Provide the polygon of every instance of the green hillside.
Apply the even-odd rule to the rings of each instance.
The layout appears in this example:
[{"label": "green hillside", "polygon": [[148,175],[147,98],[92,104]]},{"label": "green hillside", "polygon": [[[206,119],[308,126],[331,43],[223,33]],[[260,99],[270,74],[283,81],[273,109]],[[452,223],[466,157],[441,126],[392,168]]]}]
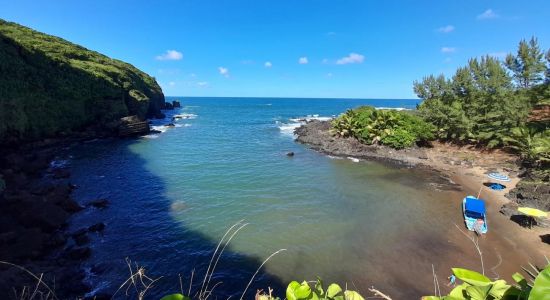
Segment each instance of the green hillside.
[{"label": "green hillside", "polygon": [[87,49],[57,37],[38,32],[23,26],[0,19],[0,143],[35,139],[78,130],[91,126],[99,130],[108,128],[110,122],[124,116],[137,115],[142,118],[158,114],[164,103],[164,94],[155,79],[129,64]]}]

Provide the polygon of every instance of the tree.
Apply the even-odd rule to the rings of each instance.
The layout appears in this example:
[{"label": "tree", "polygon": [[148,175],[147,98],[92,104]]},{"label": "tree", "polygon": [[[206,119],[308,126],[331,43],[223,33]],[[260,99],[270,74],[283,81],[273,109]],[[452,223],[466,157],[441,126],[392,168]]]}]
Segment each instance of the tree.
[{"label": "tree", "polygon": [[529,42],[525,40],[520,41],[516,56],[509,53],[505,60],[505,64],[512,72],[519,88],[528,88],[541,82],[543,78],[543,73],[546,68],[544,60],[544,53],[539,46],[536,38],[533,36]]},{"label": "tree", "polygon": [[550,49],[549,49],[546,54],[546,59],[548,64],[546,70],[546,83],[550,83]]}]

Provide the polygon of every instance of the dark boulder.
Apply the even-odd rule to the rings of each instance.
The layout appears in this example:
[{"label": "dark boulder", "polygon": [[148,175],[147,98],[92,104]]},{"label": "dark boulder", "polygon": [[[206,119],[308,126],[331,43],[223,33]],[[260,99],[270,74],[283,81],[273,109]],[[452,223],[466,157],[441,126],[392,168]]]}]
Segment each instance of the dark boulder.
[{"label": "dark boulder", "polygon": [[88,243],[89,243],[90,239],[86,233],[83,234],[79,235],[77,235],[72,237],[77,246],[82,246]]},{"label": "dark boulder", "polygon": [[69,248],[65,253],[65,255],[68,259],[81,261],[86,259],[90,257],[91,253],[91,249],[88,247],[72,247],[74,248]]},{"label": "dark boulder", "polygon": [[98,199],[96,200],[90,201],[88,205],[96,208],[103,209],[108,207],[109,203],[110,202],[106,199]]},{"label": "dark boulder", "polygon": [[291,151],[292,152],[288,152],[287,151],[286,156],[291,157],[295,155],[295,153]]},{"label": "dark boulder", "polygon": [[71,173],[69,169],[65,168],[57,168],[59,169],[54,169],[52,172],[53,176],[51,176],[55,179],[62,179],[69,178],[71,175]]},{"label": "dark boulder", "polygon": [[175,100],[171,102],[173,103],[172,104],[173,108],[180,108],[181,106],[180,102]]},{"label": "dark boulder", "polygon": [[17,216],[21,224],[27,227],[34,227],[38,226],[47,232],[51,232],[60,228],[65,224],[70,216],[70,214],[60,207],[56,205],[46,202],[41,203],[38,202],[32,203],[23,207],[19,207],[19,212]]},{"label": "dark boulder", "polygon": [[174,109],[173,105],[169,102],[165,102],[164,105],[163,109],[167,110],[171,110]]},{"label": "dark boulder", "polygon": [[134,116],[125,117],[120,119],[121,120],[121,124],[118,129],[118,133],[120,137],[125,137],[143,135],[149,133],[150,127],[148,121],[140,119],[139,117],[134,115]]},{"label": "dark boulder", "polygon": [[91,232],[99,232],[104,230],[105,228],[105,224],[103,223],[98,223],[93,225],[92,225],[87,229]]}]

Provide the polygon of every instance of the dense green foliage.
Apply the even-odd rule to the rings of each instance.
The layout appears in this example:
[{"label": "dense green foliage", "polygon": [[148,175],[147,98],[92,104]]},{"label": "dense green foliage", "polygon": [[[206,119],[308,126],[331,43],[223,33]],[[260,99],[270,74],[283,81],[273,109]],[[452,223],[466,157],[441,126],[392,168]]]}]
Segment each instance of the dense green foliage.
[{"label": "dense green foliage", "polygon": [[516,55],[509,54],[504,63],[491,56],[471,59],[466,66],[459,68],[452,78],[431,75],[414,84],[414,91],[423,101],[418,108],[420,114],[423,118],[437,127],[437,138],[447,141],[476,144],[490,148],[503,147],[518,151],[523,158],[540,166],[549,160],[550,150],[548,139],[550,135],[549,120],[535,123],[529,121],[529,115],[535,105],[546,103],[550,97],[550,50],[545,56],[539,47],[536,39],[532,38],[529,42],[521,41]]},{"label": "dense green foliage", "polygon": [[332,121],[332,127],[331,132],[342,137],[354,137],[367,144],[380,144],[389,146],[393,148],[399,149],[413,146],[417,143],[427,141],[433,139],[435,127],[410,112],[390,110],[378,110],[373,107],[367,106],[363,106],[352,110],[349,110]]},{"label": "dense green foliage", "polygon": [[4,21],[0,19],[0,142],[6,139],[32,139],[54,135],[62,131],[66,132],[93,124],[102,126],[115,119],[129,115],[137,115],[141,117],[158,112],[164,102],[164,97],[160,88],[154,79],[131,65],[108,57],[56,37],[41,33],[14,23]]},{"label": "dense green foliage", "polygon": [[487,277],[479,273],[465,269],[457,268],[452,269],[454,276],[464,282],[452,290],[449,295],[441,297],[435,296],[428,296],[421,298],[424,300],[550,300],[550,265],[536,274],[529,272],[527,273],[532,276],[534,281],[530,284],[521,274],[516,273],[512,276],[516,284],[512,285],[508,284],[505,280],[500,280],[492,281]]},{"label": "dense green foliage", "polygon": [[[290,300],[365,300],[360,294],[355,291],[349,290],[343,290],[338,284],[332,283],[325,289],[322,281],[318,279],[312,289],[307,281],[303,281],[301,284],[296,281],[291,281],[287,287],[285,299]],[[160,300],[190,300],[191,298],[179,293],[164,296]],[[256,296],[256,300],[279,300],[282,298],[271,295],[271,289],[269,294],[258,292]]]}]

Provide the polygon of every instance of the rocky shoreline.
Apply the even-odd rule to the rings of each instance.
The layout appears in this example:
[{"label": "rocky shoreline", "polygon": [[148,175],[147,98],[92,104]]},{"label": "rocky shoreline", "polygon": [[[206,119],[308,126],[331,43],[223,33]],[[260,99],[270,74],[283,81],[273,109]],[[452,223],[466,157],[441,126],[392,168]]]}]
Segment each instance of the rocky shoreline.
[{"label": "rocky shoreline", "polygon": [[[496,152],[488,154],[476,149],[466,150],[456,147],[414,147],[409,149],[397,150],[388,147],[377,145],[366,145],[354,138],[342,138],[331,135],[329,131],[330,127],[330,121],[311,120],[294,131],[297,142],[304,144],[316,151],[332,156],[357,158],[391,163],[393,165],[405,167],[421,167],[439,171],[448,175],[453,174],[474,175],[472,170],[476,169],[478,178],[483,179],[486,173],[495,171],[506,172],[513,178],[514,183],[505,195],[510,200],[501,208],[501,213],[508,217],[513,221],[521,224],[524,220],[518,215],[517,206],[525,206],[536,207],[547,211],[550,210],[550,183],[546,182],[535,182],[526,176],[527,172],[520,167],[517,158],[508,154]],[[547,222],[539,222],[538,226],[548,226]]]},{"label": "rocky shoreline", "polygon": [[[80,264],[92,254],[89,245],[91,235],[100,235],[106,227],[104,223],[86,224],[74,232],[67,229],[72,215],[85,210],[104,209],[108,207],[108,199],[98,199],[85,203],[79,203],[72,198],[72,190],[79,188],[71,183],[71,174],[70,165],[58,162],[64,160],[59,155],[74,146],[98,139],[121,138],[129,138],[155,133],[150,127],[148,120],[142,120],[136,116],[130,116],[121,119],[110,127],[98,126],[90,126],[80,132],[60,133],[56,138],[48,138],[30,142],[5,142],[0,149],[0,299],[19,299],[15,293],[21,293],[23,288],[35,288],[37,280],[24,271],[10,264],[21,266],[38,276],[43,273],[43,280],[55,290],[56,296],[61,299],[75,299],[84,295],[93,289],[84,282],[87,275]],[[163,109],[170,110],[182,107],[178,100],[164,103]],[[110,299],[109,295],[94,295],[94,299]],[[164,119],[166,114],[159,112],[157,119]]]},{"label": "rocky shoreline", "polygon": [[329,121],[313,120],[295,129],[296,141],[306,145],[315,150],[333,156],[375,160],[382,162],[388,162],[400,166],[410,167],[415,166],[424,166],[425,162],[428,158],[426,152],[423,148],[416,147],[400,150],[396,150],[385,146],[377,145],[366,145],[354,138],[341,138],[334,136],[329,133],[330,125]]},{"label": "rocky shoreline", "polygon": [[[71,197],[72,190],[79,188],[70,182],[71,171],[68,166],[55,163],[58,153],[64,149],[89,139],[72,137],[21,145],[10,149],[3,149],[0,164],[0,175],[5,187],[0,193],[0,261],[21,266],[38,276],[42,273],[45,282],[51,287],[55,286],[55,291],[58,298],[75,298],[83,295],[91,289],[83,281],[86,275],[79,265],[92,254],[88,246],[90,234],[100,234],[106,226],[102,223],[91,224],[74,232],[67,231],[68,223],[72,215],[83,210],[104,207],[105,202],[95,201],[83,206]],[[36,286],[38,281],[16,267],[3,263],[0,266],[0,299],[16,299],[16,293],[21,293],[22,289]]]}]

